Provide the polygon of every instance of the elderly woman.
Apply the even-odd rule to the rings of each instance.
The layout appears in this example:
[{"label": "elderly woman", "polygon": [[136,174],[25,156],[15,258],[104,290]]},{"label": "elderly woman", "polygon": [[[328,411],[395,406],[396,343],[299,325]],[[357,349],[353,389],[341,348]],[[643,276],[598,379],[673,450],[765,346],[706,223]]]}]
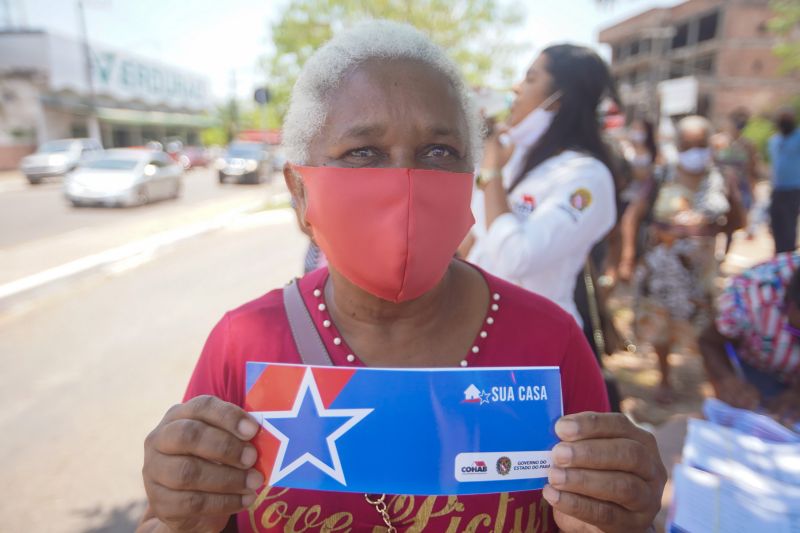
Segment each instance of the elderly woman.
[{"label": "elderly woman", "polygon": [[608,403],[597,364],[574,320],[554,304],[452,258],[471,224],[470,199],[472,171],[479,156],[479,128],[457,68],[425,36],[410,27],[387,22],[371,22],[337,36],[308,61],[296,84],[284,128],[288,160],[284,173],[300,219],[330,260],[328,265],[297,281],[301,295],[334,365],[344,366],[411,367],[558,365],[562,370],[564,416],[555,428],[562,441],[553,451],[555,464],[545,491],[443,497],[371,495],[293,490],[265,486],[263,476],[253,468],[257,452],[250,442],[259,427],[243,409],[245,361],[301,363],[291,332],[279,289],[226,314],[212,332],[193,375],[183,403],[172,407],[146,440],[143,474],[149,504],[138,531],[473,531],[477,530],[552,531],[645,531],[659,508],[665,476],[653,438],[620,415],[604,414]]}]

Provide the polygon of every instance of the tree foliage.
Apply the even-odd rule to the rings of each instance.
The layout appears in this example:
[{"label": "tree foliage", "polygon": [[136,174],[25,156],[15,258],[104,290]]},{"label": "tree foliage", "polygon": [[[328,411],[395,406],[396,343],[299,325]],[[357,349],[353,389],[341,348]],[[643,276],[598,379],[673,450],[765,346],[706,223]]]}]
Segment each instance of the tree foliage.
[{"label": "tree foliage", "polygon": [[268,77],[268,85],[273,96],[269,105],[277,116],[281,117],[285,114],[292,86],[304,63],[318,47],[331,38],[335,32],[367,19],[383,18],[409,23],[424,32],[445,49],[459,65],[468,81],[475,84],[485,82],[490,75],[510,77],[510,58],[516,47],[507,41],[509,31],[521,24],[524,18],[519,8],[497,0],[290,0],[271,30],[275,51],[263,59],[263,65]]},{"label": "tree foliage", "polygon": [[770,5],[775,15],[769,22],[769,29],[780,38],[780,42],[774,47],[774,52],[782,61],[781,70],[783,74],[800,72],[800,0],[772,0]]}]

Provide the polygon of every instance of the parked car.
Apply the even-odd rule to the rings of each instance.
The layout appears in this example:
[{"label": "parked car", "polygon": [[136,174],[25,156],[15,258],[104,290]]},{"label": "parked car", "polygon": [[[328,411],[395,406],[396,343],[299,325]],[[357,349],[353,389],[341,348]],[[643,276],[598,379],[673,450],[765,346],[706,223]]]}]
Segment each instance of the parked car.
[{"label": "parked car", "polygon": [[181,192],[183,171],[166,153],[140,149],[115,149],[106,151],[103,155],[81,164],[78,168],[66,176],[64,186],[66,198],[75,206],[95,204],[113,206],[142,205],[154,200],[178,198]]},{"label": "parked car", "polygon": [[238,141],[230,144],[225,154],[216,161],[219,182],[224,183],[230,179],[238,183],[245,183],[258,184],[269,180],[271,176],[271,165],[269,153],[265,145],[258,142],[246,142]]},{"label": "parked car", "polygon": [[77,167],[80,162],[91,158],[102,151],[102,146],[97,140],[86,138],[79,139],[66,139],[49,141],[42,144],[35,153],[25,157],[21,162],[21,170],[31,184],[39,184],[44,177],[64,175]]},{"label": "parked car", "polygon": [[178,160],[185,170],[189,170],[196,167],[207,167],[209,162],[207,152],[203,147],[195,146],[188,146],[183,149],[182,153],[179,154]]}]

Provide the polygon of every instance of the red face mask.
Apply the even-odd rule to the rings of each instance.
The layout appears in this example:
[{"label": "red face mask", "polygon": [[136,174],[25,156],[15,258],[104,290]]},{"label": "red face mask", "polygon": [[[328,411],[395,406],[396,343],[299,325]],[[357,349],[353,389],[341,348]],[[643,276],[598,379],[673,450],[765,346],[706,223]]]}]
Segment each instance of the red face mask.
[{"label": "red face mask", "polygon": [[473,174],[403,168],[372,168],[294,167],[303,179],[307,204],[306,220],[310,224],[315,240],[333,267],[352,283],[375,296],[397,303],[417,298],[432,289],[442,279],[455,252],[474,222],[470,208]]}]

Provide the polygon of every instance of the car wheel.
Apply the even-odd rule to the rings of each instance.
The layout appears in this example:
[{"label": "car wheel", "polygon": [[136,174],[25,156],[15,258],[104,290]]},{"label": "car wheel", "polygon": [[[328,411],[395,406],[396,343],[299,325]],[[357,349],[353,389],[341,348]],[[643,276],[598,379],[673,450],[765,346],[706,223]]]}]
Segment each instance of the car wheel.
[{"label": "car wheel", "polygon": [[71,199],[70,202],[71,206],[74,208],[79,208],[83,207],[84,204],[81,202],[75,199]]},{"label": "car wheel", "polygon": [[220,184],[224,184],[225,182],[225,175],[221,172],[219,172],[218,177],[219,182]]},{"label": "car wheel", "polygon": [[37,185],[41,184],[42,180],[41,178],[29,177],[31,176],[27,177],[28,180],[31,185]]}]

